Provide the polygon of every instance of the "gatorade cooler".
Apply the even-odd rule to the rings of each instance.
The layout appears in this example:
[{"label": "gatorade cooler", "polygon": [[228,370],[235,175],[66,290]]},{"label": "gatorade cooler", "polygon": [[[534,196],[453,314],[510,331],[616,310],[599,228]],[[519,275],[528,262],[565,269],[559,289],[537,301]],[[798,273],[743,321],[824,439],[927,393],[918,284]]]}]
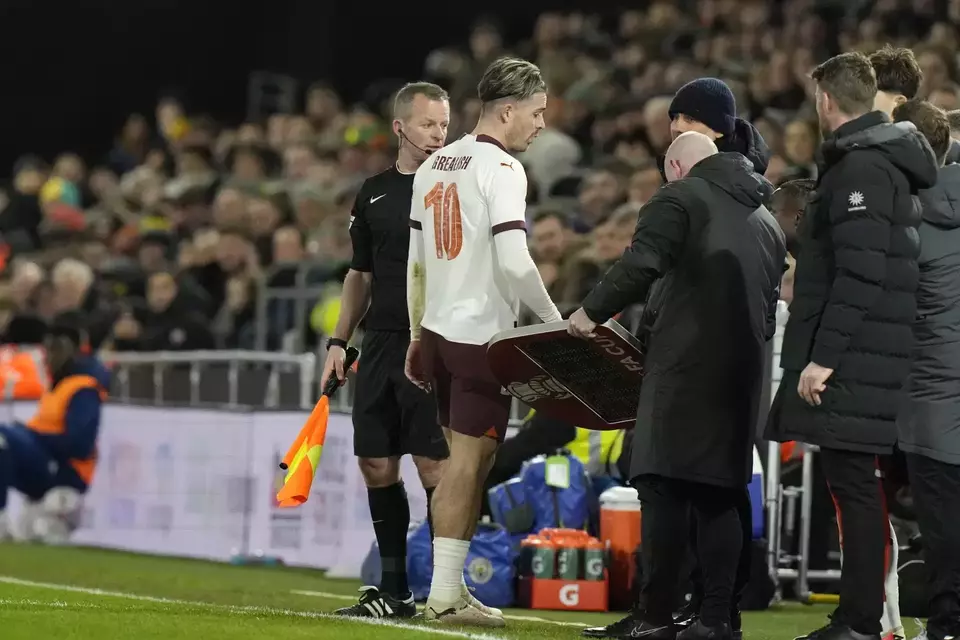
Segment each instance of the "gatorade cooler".
[{"label": "gatorade cooler", "polygon": [[581,530],[553,529],[544,529],[537,535],[528,536],[522,543],[520,576],[518,592],[521,604],[531,609],[554,610],[607,611],[608,585],[604,554],[605,545]]},{"label": "gatorade cooler", "polygon": [[641,541],[641,504],[636,490],[631,487],[613,487],[600,494],[600,540],[606,544],[610,551],[609,579],[610,593],[610,604],[615,608],[630,608],[632,597],[631,587],[635,574],[634,554]]}]

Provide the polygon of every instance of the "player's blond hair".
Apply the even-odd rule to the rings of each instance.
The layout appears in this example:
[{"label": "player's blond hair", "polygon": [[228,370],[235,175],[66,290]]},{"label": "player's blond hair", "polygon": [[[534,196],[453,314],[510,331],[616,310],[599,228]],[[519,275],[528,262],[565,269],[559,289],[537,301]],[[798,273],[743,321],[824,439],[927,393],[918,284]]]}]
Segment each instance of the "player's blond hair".
[{"label": "player's blond hair", "polygon": [[528,99],[538,93],[546,93],[547,87],[539,67],[533,63],[519,58],[509,57],[501,57],[489,65],[478,84],[477,90],[479,98],[483,104],[506,99],[520,101]]}]

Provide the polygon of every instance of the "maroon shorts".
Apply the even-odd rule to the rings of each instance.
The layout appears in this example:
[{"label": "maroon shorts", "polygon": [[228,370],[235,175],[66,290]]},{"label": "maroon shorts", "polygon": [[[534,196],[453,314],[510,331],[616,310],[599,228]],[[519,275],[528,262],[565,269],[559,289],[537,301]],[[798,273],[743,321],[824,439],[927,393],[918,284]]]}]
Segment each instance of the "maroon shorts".
[{"label": "maroon shorts", "polygon": [[438,407],[438,417],[440,424],[458,433],[478,438],[486,436],[503,442],[508,424],[512,397],[504,394],[501,385],[490,370],[487,359],[487,345],[474,345],[449,341],[439,335],[424,328],[421,333],[421,353],[424,373],[433,385]]}]

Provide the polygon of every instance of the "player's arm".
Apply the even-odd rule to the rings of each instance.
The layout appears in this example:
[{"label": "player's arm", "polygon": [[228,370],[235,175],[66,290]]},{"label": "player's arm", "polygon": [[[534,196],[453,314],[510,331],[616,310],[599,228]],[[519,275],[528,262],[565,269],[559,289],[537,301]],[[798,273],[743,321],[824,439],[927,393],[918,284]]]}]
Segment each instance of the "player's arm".
[{"label": "player's arm", "polygon": [[349,342],[369,307],[371,298],[372,268],[372,241],[370,229],[363,210],[363,205],[366,201],[366,197],[362,189],[357,197],[351,215],[350,232],[353,254],[350,268],[345,278],[341,296],[341,307],[333,337]]},{"label": "player's arm", "polygon": [[525,218],[527,185],[525,173],[519,163],[515,162],[508,166],[503,164],[494,169],[488,181],[485,195],[491,220],[491,229],[501,270],[520,300],[544,322],[560,321],[562,317],[543,284],[540,274],[530,254],[527,242]]},{"label": "player's arm", "polygon": [[406,289],[408,313],[412,341],[420,340],[421,325],[425,310],[426,286],[425,253],[423,243],[422,222],[420,218],[420,208],[411,203],[410,229],[407,269],[407,285]]},{"label": "player's arm", "polygon": [[630,246],[621,257],[608,271],[584,300],[582,308],[592,322],[602,324],[631,304],[645,300],[651,286],[673,266],[683,250],[689,227],[689,218],[682,204],[674,195],[669,187],[663,187],[641,209],[638,223]]}]

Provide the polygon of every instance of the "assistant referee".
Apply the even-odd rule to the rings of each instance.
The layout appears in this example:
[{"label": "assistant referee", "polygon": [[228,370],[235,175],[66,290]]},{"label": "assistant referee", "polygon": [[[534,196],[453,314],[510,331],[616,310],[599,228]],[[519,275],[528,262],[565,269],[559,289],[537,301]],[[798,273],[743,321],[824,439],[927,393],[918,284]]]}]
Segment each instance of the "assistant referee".
[{"label": "assistant referee", "polygon": [[424,393],[405,378],[404,366],[410,335],[406,296],[406,264],[408,255],[410,206],[415,172],[425,159],[445,143],[450,114],[448,93],[439,86],[428,83],[410,83],[400,90],[395,98],[393,128],[400,141],[396,165],[363,182],[351,215],[352,262],[342,290],[341,309],[334,335],[328,341],[322,386],[332,374],[343,380],[345,348],[362,319],[365,323],[353,411],[354,449],[368,492],[369,506],[379,548],[382,571],[381,587],[364,587],[358,604],[336,611],[340,615],[380,618],[409,618],[417,613],[406,577],[406,541],[411,516],[399,464],[400,456],[411,453],[429,502],[439,481],[450,449],[438,420],[434,395]]}]

